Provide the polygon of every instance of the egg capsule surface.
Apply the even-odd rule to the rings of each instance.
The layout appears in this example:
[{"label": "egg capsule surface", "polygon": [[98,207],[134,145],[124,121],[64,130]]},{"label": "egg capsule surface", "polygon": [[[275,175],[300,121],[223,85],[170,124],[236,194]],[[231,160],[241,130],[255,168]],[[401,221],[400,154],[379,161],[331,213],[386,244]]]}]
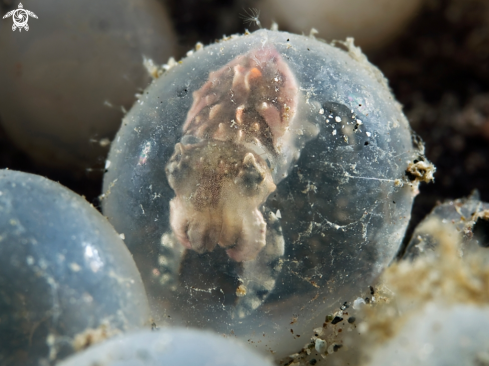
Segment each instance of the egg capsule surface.
[{"label": "egg capsule surface", "polygon": [[143,285],[135,264],[122,240],[103,216],[83,199],[59,184],[39,176],[8,170],[0,170],[0,365],[48,365],[97,341],[127,330],[141,327],[149,321],[149,309]]},{"label": "egg capsule surface", "polygon": [[407,178],[406,171],[412,160],[424,160],[421,145],[413,141],[408,123],[387,87],[386,80],[351,43],[346,43],[347,52],[311,38],[283,32],[261,30],[251,34],[231,37],[194,52],[152,83],[127,115],[111,148],[104,184],[103,210],[118,231],[124,232],[146,286],[157,324],[190,325],[238,336],[259,349],[273,352],[278,359],[301,348],[314,327],[321,325],[327,313],[353,299],[373,281],[394,256],[403,237],[420,177]]},{"label": "egg capsule surface", "polygon": [[198,365],[229,366],[246,366],[250,365],[263,366],[269,366],[273,364],[269,360],[250,350],[244,345],[232,339],[225,339],[221,336],[211,332],[206,332],[192,329],[174,328],[168,328],[155,331],[141,331],[127,334],[117,337],[74,356],[60,363],[59,366],[90,366],[94,365],[115,366],[161,366],[170,365],[175,366]]}]

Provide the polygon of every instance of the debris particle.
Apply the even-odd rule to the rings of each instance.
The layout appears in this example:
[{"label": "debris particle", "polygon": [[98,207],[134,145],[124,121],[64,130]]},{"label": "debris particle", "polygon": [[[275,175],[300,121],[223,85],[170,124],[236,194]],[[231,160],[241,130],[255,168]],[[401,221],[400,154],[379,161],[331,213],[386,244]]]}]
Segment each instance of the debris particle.
[{"label": "debris particle", "polygon": [[247,291],[246,292],[246,287],[242,284],[240,285],[239,285],[236,291],[236,296],[241,297],[246,295]]},{"label": "debris particle", "polygon": [[436,169],[432,163],[423,161],[409,162],[406,172],[412,181],[423,182],[429,183],[434,180],[433,174],[435,173]]},{"label": "debris particle", "polygon": [[203,45],[201,42],[197,42],[195,46],[195,51],[201,51],[199,50],[203,49],[204,46]]},{"label": "debris particle", "polygon": [[161,74],[161,70],[155,64],[152,59],[147,58],[143,56],[143,65],[146,69],[148,73],[153,79],[157,79]]},{"label": "debris particle", "polygon": [[341,317],[335,316],[331,323],[333,324],[333,325],[338,323],[342,321],[344,319]]},{"label": "debris particle", "polygon": [[327,344],[325,340],[319,338],[315,340],[315,348],[318,353],[324,353],[327,347]]},{"label": "debris particle", "polygon": [[341,345],[334,345],[333,347],[333,351],[336,352],[342,347],[344,346]]},{"label": "debris particle", "polygon": [[105,147],[109,146],[111,142],[110,139],[106,138],[102,138],[99,142],[99,144],[101,147]]},{"label": "debris particle", "polygon": [[83,350],[94,344],[99,343],[103,341],[116,335],[122,333],[117,329],[112,329],[107,325],[103,324],[95,329],[90,328],[76,335],[73,340],[72,344],[73,348],[77,351]]}]

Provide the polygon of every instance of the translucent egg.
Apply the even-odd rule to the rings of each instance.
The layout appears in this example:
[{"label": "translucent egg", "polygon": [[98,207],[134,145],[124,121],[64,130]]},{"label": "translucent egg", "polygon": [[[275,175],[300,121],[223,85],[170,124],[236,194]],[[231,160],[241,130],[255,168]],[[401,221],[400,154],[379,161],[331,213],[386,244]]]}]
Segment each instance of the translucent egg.
[{"label": "translucent egg", "polygon": [[0,174],[0,365],[47,365],[97,341],[125,331],[143,326],[149,319],[149,311],[143,284],[135,264],[121,239],[104,217],[83,199],[59,184],[38,176],[14,171],[2,170]]},{"label": "translucent egg", "polygon": [[438,247],[438,239],[431,234],[430,225],[426,225],[430,220],[437,219],[448,227],[452,227],[463,234],[463,240],[464,244],[461,249],[466,250],[473,251],[480,247],[489,248],[489,203],[481,202],[478,192],[476,190],[472,195],[466,198],[454,200],[450,200],[436,206],[428,216],[417,226],[407,247],[404,255],[404,259],[413,259],[433,252]]},{"label": "translucent egg", "polygon": [[243,345],[232,339],[225,339],[221,336],[208,332],[176,328],[155,331],[141,331],[112,339],[102,344],[95,346],[60,363],[59,366],[90,366],[94,365],[115,366],[176,366],[199,365],[226,366],[271,366],[272,362],[249,350]]},{"label": "translucent egg", "polygon": [[[17,146],[39,163],[73,170],[77,168],[93,168],[99,157],[105,158],[107,146],[119,127],[124,108],[128,110],[135,100],[135,94],[148,84],[150,77],[143,65],[143,57],[153,58],[155,62],[164,62],[174,53],[174,36],[168,16],[160,1],[112,0],[102,2],[94,0],[45,0],[41,2],[26,0],[21,4],[38,18],[28,17],[29,31],[21,30],[12,31],[12,16],[3,20],[0,31],[0,118],[2,126]],[[19,2],[15,0],[9,9],[17,9]]]},{"label": "translucent egg", "polygon": [[143,278],[157,324],[188,325],[236,335],[262,350],[272,351],[278,359],[301,348],[314,327],[321,325],[326,314],[360,294],[393,258],[403,237],[419,181],[430,176],[433,168],[422,156],[421,145],[412,137],[408,123],[387,87],[385,79],[351,43],[346,43],[347,52],[311,38],[280,32],[261,30],[254,33],[230,38],[196,51],[154,81],[123,120],[123,125],[111,147],[104,183],[103,210],[118,231],[123,232]]}]

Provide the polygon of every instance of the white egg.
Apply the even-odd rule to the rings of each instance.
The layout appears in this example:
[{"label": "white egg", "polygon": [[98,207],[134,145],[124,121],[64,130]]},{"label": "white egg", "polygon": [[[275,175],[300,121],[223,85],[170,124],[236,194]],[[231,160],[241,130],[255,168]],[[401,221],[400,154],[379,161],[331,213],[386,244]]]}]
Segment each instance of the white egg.
[{"label": "white egg", "polygon": [[[153,58],[155,62],[164,63],[174,52],[174,36],[167,13],[159,0],[111,0],[106,1],[86,0],[50,0],[36,1],[24,0],[23,7],[38,16],[28,18],[29,30],[21,29],[12,30],[13,17],[8,17],[0,22],[0,120],[9,137],[25,152],[38,162],[52,166],[74,169],[79,168],[92,168],[99,157],[102,162],[105,156],[107,139],[111,139],[119,127],[124,108],[129,108],[135,99],[135,95],[149,82],[150,78],[143,65],[143,57]],[[11,9],[17,9],[18,1],[12,5]]]},{"label": "white egg", "polygon": [[218,334],[191,329],[175,328],[166,328],[153,331],[148,330],[131,333],[112,339],[102,344],[95,346],[60,363],[59,366],[92,366],[96,365],[113,366],[185,366],[189,365],[230,366],[273,366],[270,360],[250,350],[243,344],[233,339],[226,339]]},{"label": "white egg", "polygon": [[280,28],[293,32],[309,34],[311,28],[315,28],[318,32],[317,36],[329,40],[337,39],[342,40],[348,37],[353,37],[356,44],[366,50],[372,50],[380,47],[402,32],[408,21],[412,19],[424,0],[304,0],[300,1],[294,0],[264,0],[256,5],[262,10],[262,21],[266,24],[273,20],[277,22]]}]

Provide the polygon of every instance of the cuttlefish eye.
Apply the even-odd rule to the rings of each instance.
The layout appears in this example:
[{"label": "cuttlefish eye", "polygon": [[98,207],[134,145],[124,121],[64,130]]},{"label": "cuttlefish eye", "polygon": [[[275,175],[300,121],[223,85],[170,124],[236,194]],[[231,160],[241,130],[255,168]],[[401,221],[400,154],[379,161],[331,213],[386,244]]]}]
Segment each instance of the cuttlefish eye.
[{"label": "cuttlefish eye", "polygon": [[248,153],[245,157],[243,162],[242,167],[238,175],[238,178],[243,187],[248,191],[253,191],[257,189],[260,184],[265,178],[265,168],[260,167],[256,159],[252,153]]}]

